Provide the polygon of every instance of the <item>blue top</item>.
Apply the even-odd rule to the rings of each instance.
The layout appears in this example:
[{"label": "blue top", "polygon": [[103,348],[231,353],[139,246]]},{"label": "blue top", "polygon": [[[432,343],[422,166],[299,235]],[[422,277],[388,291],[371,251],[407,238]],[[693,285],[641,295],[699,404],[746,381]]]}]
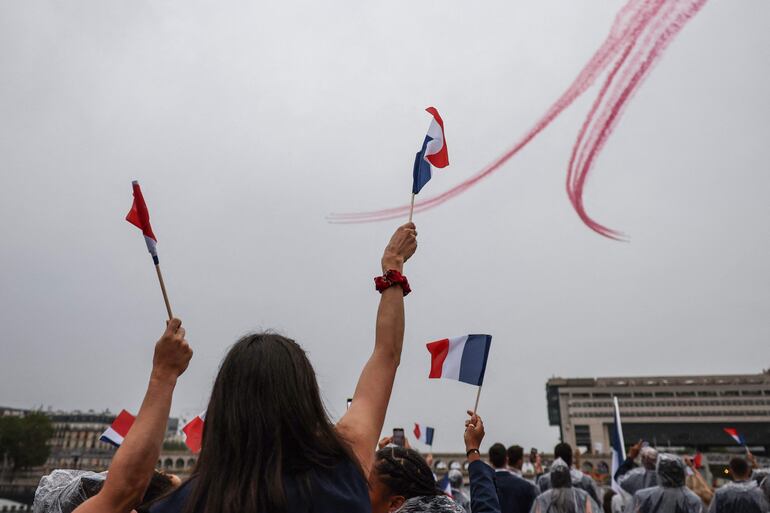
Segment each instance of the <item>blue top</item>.
[{"label": "blue top", "polygon": [[[308,500],[302,492],[299,482],[295,476],[285,476],[284,484],[289,513],[371,513],[371,508],[367,483],[356,467],[350,461],[339,463],[333,470],[321,469],[315,469],[310,471],[311,488]],[[151,509],[151,513],[182,513],[186,502],[195,482],[194,478],[185,483],[176,491],[167,498],[154,505]],[[262,512],[242,512],[246,513],[264,513]]]},{"label": "blue top", "polygon": [[533,503],[538,494],[538,490],[534,485],[523,478],[503,469],[495,472],[496,485],[502,513],[529,513]]}]

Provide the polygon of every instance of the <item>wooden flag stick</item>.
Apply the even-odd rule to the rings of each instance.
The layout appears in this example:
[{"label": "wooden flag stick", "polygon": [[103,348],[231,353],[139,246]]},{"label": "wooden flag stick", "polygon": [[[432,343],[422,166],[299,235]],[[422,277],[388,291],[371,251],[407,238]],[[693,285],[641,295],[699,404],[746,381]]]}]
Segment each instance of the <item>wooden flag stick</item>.
[{"label": "wooden flag stick", "polygon": [[173,316],[170,304],[164,282],[160,268],[159,264],[155,264],[155,267],[159,281],[164,300],[168,315],[170,321],[173,317]]},{"label": "wooden flag stick", "polygon": [[473,410],[473,414],[476,415],[477,410],[479,402],[481,387],[481,385],[479,385],[477,392],[477,394],[474,407]]},{"label": "wooden flag stick", "polygon": [[416,194],[412,193],[411,200],[411,202],[409,214],[409,218],[408,222],[412,222],[414,206],[415,199],[415,195]]}]

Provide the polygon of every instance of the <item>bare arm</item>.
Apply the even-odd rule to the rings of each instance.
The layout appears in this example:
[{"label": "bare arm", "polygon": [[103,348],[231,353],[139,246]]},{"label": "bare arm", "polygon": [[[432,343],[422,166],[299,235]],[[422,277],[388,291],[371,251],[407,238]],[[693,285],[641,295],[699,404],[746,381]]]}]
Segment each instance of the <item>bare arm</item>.
[{"label": "bare arm", "polygon": [[[404,333],[404,303],[403,292],[400,287],[390,287],[382,293],[377,314],[374,350],[364,367],[358,381],[350,408],[337,425],[338,432],[350,443],[364,470],[368,475],[374,459],[374,451],[382,429],[397,369],[400,362]],[[415,252],[417,244],[414,224],[407,223],[396,230],[384,252],[382,259],[383,272],[392,269],[401,272],[405,261]]]},{"label": "bare arm", "polygon": [[178,319],[172,319],[156,345],[151,376],[145,397],[137,417],[123,443],[112,460],[104,486],[98,494],[76,508],[75,513],[129,513],[140,503],[151,478],[158,458],[166,429],[173,391],[178,377],[184,372],[193,353],[185,339],[185,331]]}]

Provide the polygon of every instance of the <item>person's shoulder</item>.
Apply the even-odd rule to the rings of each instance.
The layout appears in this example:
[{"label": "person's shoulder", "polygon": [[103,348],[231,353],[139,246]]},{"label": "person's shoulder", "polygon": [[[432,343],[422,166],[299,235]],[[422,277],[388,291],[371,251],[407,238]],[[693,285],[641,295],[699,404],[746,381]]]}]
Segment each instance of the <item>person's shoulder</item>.
[{"label": "person's shoulder", "polygon": [[151,506],[150,513],[178,513],[182,511],[189,497],[195,477],[185,481],[185,482],[167,496],[159,500]]}]

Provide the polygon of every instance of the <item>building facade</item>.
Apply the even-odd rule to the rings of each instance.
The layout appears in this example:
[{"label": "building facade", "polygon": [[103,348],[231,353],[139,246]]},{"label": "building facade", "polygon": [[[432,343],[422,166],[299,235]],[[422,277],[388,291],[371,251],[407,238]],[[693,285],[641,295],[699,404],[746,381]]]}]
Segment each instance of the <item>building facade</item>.
[{"label": "building facade", "polygon": [[546,384],[549,424],[560,428],[561,440],[594,453],[606,453],[610,451],[610,437],[613,432],[613,396],[618,398],[625,441],[629,444],[641,439],[659,447],[691,447],[704,451],[716,448],[735,446],[735,442],[722,430],[727,427],[736,428],[756,452],[770,454],[770,370],[757,374],[735,375],[588,378],[550,378]]}]

